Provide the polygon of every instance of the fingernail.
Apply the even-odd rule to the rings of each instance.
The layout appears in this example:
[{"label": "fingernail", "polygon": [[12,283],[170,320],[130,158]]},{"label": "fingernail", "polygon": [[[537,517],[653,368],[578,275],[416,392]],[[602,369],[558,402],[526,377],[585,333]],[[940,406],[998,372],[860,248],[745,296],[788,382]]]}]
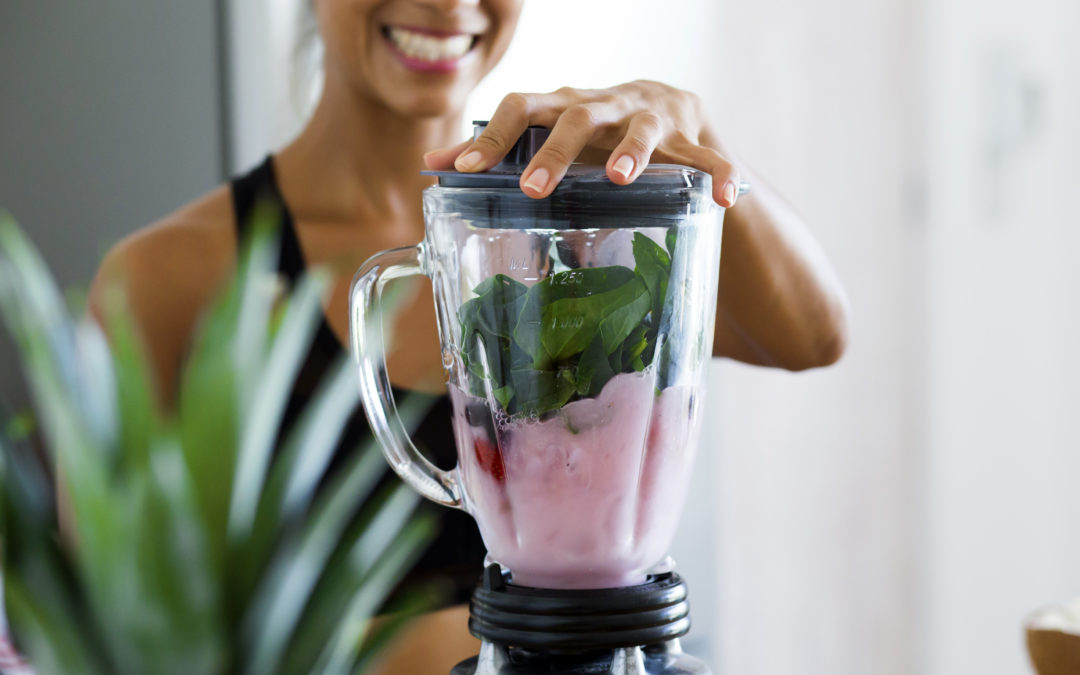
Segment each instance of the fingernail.
[{"label": "fingernail", "polygon": [[547,169],[541,167],[534,171],[524,185],[527,188],[537,193],[542,193],[546,188],[550,179],[550,175]]},{"label": "fingernail", "polygon": [[483,158],[481,153],[478,151],[472,151],[464,155],[458,157],[455,161],[455,167],[460,171],[468,171],[474,169],[481,164]]},{"label": "fingernail", "polygon": [[635,166],[635,162],[632,156],[624,154],[625,155],[620,156],[612,166],[612,170],[623,177],[624,179],[629,178]]},{"label": "fingernail", "polygon": [[737,189],[734,183],[729,181],[724,186],[722,195],[725,202],[727,203],[728,207],[733,206],[735,202],[737,193]]}]

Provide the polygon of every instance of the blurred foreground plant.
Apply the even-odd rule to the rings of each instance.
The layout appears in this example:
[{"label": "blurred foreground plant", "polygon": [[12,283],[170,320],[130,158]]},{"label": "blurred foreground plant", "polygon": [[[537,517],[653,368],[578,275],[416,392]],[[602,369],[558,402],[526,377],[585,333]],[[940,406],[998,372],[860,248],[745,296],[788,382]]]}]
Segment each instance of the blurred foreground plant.
[{"label": "blurred foreground plant", "polygon": [[[345,422],[358,402],[354,377],[344,357],[330,371],[317,395],[282,441],[276,438],[290,389],[318,325],[327,277],[314,273],[298,284],[286,303],[274,302],[275,238],[262,213],[231,285],[210,311],[188,357],[173,412],[163,413],[155,404],[151,373],[120,295],[105,300],[109,341],[93,320],[74,320],[40,258],[9,217],[0,214],[0,310],[19,347],[46,454],[43,461],[24,439],[8,437],[0,455],[0,539],[6,607],[17,644],[39,673],[91,674],[334,673],[361,672],[393,632],[425,600],[418,594],[406,598],[395,618],[370,631],[371,618],[434,532],[431,520],[413,515],[417,497],[404,486],[376,487],[386,464],[372,445],[350,454],[344,466],[322,480]],[[54,471],[70,517],[70,537],[59,536],[53,487]],[[415,399],[402,402],[403,419],[419,420],[424,406]]]}]

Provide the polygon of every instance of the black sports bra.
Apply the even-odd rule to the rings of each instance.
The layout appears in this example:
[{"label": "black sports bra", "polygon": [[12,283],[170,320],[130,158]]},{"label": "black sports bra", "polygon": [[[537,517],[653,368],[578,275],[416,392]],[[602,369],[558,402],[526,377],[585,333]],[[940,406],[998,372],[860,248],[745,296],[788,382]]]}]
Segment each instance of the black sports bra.
[{"label": "black sports bra", "polygon": [[[435,510],[440,519],[440,529],[436,538],[404,581],[403,585],[433,582],[448,586],[449,603],[467,602],[481,572],[485,549],[474,520],[462,511],[447,509],[425,502],[423,508]],[[246,174],[232,180],[231,189],[239,242],[244,240],[256,202],[267,202],[279,207],[281,239],[278,272],[287,285],[295,283],[304,271],[305,264],[295,229],[294,220],[285,203],[275,175],[272,157],[268,156],[262,163]],[[290,428],[315,392],[318,384],[328,369],[345,351],[327,322],[323,318],[294,384],[284,415],[283,428]],[[451,424],[452,412],[448,396],[432,396],[431,407],[413,434],[415,445],[444,470],[454,466],[456,457]],[[371,430],[359,405],[349,419],[337,446],[329,471],[334,472],[346,454],[371,438]],[[392,472],[388,471],[383,483],[400,480]],[[399,399],[405,392],[394,390]]]}]

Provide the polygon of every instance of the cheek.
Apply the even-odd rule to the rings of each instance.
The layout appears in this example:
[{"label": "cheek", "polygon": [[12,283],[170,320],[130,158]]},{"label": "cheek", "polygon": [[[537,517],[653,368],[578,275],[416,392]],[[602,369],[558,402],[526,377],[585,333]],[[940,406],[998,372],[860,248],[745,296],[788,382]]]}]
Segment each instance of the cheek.
[{"label": "cheek", "polygon": [[502,17],[508,17],[516,19],[520,14],[524,4],[523,0],[489,0],[488,4],[492,11]]},{"label": "cheek", "polygon": [[491,36],[493,49],[497,58],[501,57],[509,45],[517,26],[523,4],[522,0],[490,0],[485,3],[487,12],[495,27],[495,33]]},{"label": "cheek", "polygon": [[347,62],[355,58],[357,50],[364,49],[369,37],[373,11],[378,2],[374,0],[313,0],[315,6],[318,29],[329,56],[333,55]]}]

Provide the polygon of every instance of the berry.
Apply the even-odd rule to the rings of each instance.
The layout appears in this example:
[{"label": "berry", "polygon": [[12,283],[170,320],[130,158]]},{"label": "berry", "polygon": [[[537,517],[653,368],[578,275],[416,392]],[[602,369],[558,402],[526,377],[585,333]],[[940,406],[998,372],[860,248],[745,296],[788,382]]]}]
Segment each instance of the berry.
[{"label": "berry", "polygon": [[477,463],[481,469],[490,474],[500,483],[504,482],[505,478],[504,466],[501,457],[500,451],[497,445],[482,438],[477,438],[474,442],[474,450]]}]

